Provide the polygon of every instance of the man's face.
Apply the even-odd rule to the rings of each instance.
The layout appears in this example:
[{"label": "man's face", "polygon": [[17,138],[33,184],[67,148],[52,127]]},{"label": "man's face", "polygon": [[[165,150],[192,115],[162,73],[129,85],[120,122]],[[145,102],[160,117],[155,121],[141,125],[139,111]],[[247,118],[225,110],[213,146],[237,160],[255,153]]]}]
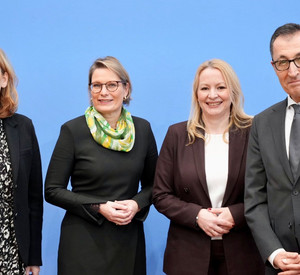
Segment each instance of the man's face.
[{"label": "man's face", "polygon": [[[274,41],[273,46],[273,61],[284,60],[292,60],[297,57],[300,57],[300,30],[292,35],[280,36]],[[273,64],[273,66],[282,87],[285,91],[295,102],[300,102],[300,68],[297,68],[294,62],[290,62],[289,69],[282,71],[278,71]]]}]

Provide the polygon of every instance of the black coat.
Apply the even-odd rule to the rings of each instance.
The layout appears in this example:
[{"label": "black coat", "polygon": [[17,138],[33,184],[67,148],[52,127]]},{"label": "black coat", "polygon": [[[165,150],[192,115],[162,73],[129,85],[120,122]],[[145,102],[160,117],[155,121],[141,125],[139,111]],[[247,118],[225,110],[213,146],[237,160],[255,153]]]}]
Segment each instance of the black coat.
[{"label": "black coat", "polygon": [[[135,274],[140,275],[145,274],[146,267],[143,222],[147,215],[151,201],[151,195],[157,156],[156,144],[149,123],[141,118],[133,117],[136,134],[135,144],[130,152],[120,152],[107,149],[95,142],[85,121],[85,117],[81,116],[63,125],[48,168],[45,189],[45,197],[48,202],[68,210],[62,222],[58,260],[58,273],[63,275],[90,274],[105,274],[109,275],[118,274]],[[117,226],[107,220],[101,215],[96,216],[89,212],[89,204],[118,200],[135,199],[141,209],[131,223],[125,226]],[[70,178],[72,191],[67,189]],[[139,184],[140,180],[142,188],[139,192]]]},{"label": "black coat", "polygon": [[42,185],[42,178],[40,154],[39,148],[35,133],[34,128],[30,119],[22,115],[14,114],[13,116],[3,119],[4,130],[6,134],[11,158],[14,189],[14,223],[19,251],[22,259],[26,266],[42,266],[41,251],[42,227],[43,206]]}]

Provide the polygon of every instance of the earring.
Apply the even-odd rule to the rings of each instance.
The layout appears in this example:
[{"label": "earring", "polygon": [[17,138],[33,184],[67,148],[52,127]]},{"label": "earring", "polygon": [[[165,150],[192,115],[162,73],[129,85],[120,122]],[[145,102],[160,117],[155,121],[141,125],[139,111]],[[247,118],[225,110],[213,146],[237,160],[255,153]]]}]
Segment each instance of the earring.
[{"label": "earring", "polygon": [[127,96],[125,96],[124,95],[123,100],[126,100],[127,98]]}]

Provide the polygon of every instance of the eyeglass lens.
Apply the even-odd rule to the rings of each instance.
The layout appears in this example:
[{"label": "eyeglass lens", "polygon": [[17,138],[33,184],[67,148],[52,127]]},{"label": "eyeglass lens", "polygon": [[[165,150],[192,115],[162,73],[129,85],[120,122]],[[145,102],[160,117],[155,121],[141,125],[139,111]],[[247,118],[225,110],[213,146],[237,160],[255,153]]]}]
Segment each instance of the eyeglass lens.
[{"label": "eyeglass lens", "polygon": [[292,62],[293,62],[297,68],[300,68],[300,57],[296,58],[292,60],[281,60],[274,62],[276,69],[282,71],[282,70],[286,70],[289,69],[291,61]]},{"label": "eyeglass lens", "polygon": [[102,89],[102,88],[104,84],[106,88],[109,92],[113,92],[117,90],[119,85],[119,82],[117,81],[110,81],[108,82],[103,84],[101,83],[95,83],[91,84],[91,90],[95,93],[99,93]]}]

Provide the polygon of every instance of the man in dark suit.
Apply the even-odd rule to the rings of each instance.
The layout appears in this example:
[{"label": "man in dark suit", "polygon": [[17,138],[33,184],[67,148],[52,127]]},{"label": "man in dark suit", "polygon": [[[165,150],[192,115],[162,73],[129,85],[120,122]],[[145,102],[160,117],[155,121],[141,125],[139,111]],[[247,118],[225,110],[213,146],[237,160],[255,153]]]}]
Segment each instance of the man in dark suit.
[{"label": "man in dark suit", "polygon": [[266,264],[266,274],[300,274],[300,174],[299,160],[300,152],[296,150],[300,143],[300,113],[297,120],[297,109],[300,104],[300,24],[285,24],[277,29],[271,38],[270,47],[272,59],[272,65],[283,89],[288,95],[287,99],[274,105],[256,116],[253,122],[249,139],[246,174],[245,199],[245,212],[246,218],[260,252]]}]

